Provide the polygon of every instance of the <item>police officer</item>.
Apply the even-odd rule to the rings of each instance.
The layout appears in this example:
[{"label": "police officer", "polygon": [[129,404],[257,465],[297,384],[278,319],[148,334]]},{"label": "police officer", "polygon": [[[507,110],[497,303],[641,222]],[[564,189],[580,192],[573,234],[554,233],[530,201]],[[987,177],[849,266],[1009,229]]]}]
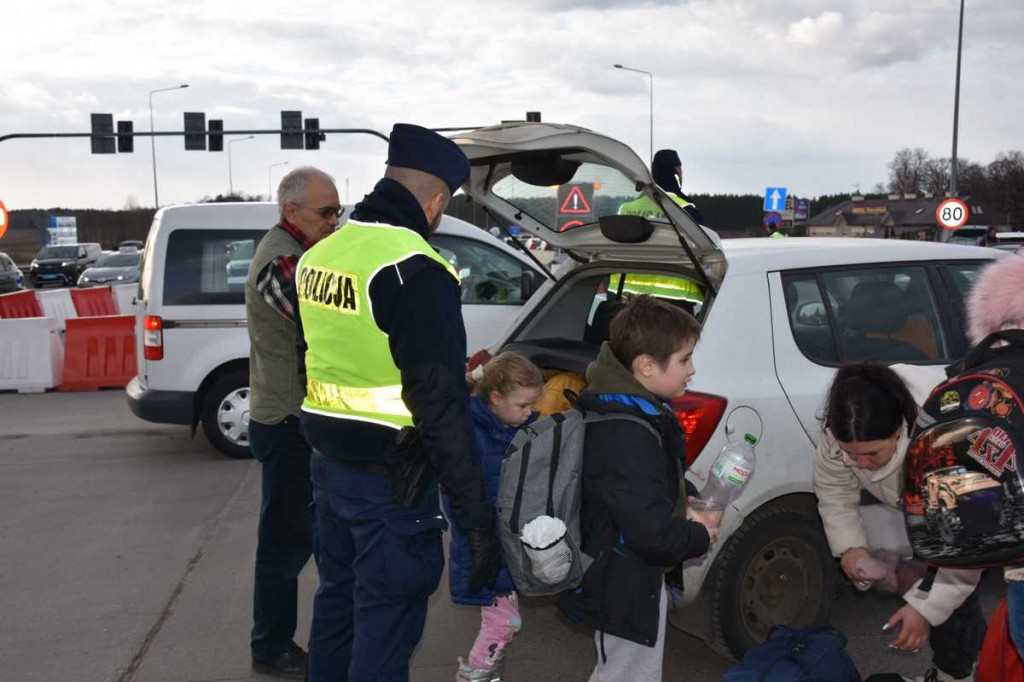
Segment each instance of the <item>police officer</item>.
[{"label": "police officer", "polygon": [[252,666],[258,672],[302,680],[306,670],[306,654],[292,639],[296,630],[298,577],[312,553],[312,497],[309,472],[310,449],[300,434],[300,409],[305,390],[295,351],[298,338],[294,309],[294,271],[301,255],[316,242],[332,233],[338,224],[339,198],[332,177],[314,167],[300,167],[285,176],[278,187],[279,222],[261,239],[251,263],[245,290],[247,324],[251,343],[250,366],[250,409],[249,438],[252,451],[262,467],[262,499],[259,519],[254,588],[254,621],[251,636]]},{"label": "police officer", "polygon": [[[681,190],[682,171],[681,162],[677,152],[671,149],[665,149],[657,151],[653,158],[651,167],[652,179],[660,187],[699,225],[704,225],[704,218],[695,205]],[[646,195],[642,195],[636,199],[620,206],[619,215],[638,215],[657,218],[664,217],[664,213],[657,204]]]},{"label": "police officer", "polygon": [[309,680],[408,680],[409,659],[424,630],[428,596],[437,588],[443,567],[441,537],[446,524],[439,507],[438,480],[450,495],[452,520],[466,532],[473,553],[472,590],[494,583],[499,563],[492,511],[485,502],[475,449],[464,374],[466,345],[457,272],[428,244],[453,193],[468,179],[469,160],[453,142],[422,127],[397,123],[391,134],[386,175],[356,207],[343,227],[305,253],[298,268],[298,305],[306,350],[307,394],[303,405],[302,428],[314,451],[311,463],[320,587],[316,595],[310,641]]}]

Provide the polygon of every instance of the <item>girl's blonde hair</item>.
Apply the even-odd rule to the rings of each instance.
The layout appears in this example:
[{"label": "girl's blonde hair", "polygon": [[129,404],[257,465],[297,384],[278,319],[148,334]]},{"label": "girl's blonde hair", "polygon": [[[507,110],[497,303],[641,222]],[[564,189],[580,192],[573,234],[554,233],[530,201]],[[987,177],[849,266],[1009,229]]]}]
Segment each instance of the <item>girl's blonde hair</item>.
[{"label": "girl's blonde hair", "polygon": [[474,369],[467,378],[472,394],[487,399],[494,390],[503,396],[507,396],[519,388],[541,388],[545,384],[540,369],[524,356],[514,352],[507,351],[499,354],[484,365]]}]

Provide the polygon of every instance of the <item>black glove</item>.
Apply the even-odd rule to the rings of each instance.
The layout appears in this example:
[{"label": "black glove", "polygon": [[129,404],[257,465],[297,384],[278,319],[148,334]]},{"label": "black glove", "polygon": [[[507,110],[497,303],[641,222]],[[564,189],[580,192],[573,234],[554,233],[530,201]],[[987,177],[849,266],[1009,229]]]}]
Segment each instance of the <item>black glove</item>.
[{"label": "black glove", "polygon": [[470,592],[476,592],[485,587],[491,587],[495,583],[500,566],[500,556],[497,538],[493,528],[489,526],[465,529],[465,533],[472,557],[472,565],[469,577],[469,586]]}]

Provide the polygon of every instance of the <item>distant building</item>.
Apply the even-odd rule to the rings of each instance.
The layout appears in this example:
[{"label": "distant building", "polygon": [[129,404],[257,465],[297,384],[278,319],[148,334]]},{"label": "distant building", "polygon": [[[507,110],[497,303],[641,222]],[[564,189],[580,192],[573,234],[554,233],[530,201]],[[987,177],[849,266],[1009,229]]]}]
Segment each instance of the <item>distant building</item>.
[{"label": "distant building", "polygon": [[[945,197],[924,197],[891,195],[884,199],[868,199],[856,194],[852,199],[831,206],[811,217],[805,223],[808,236],[815,237],[834,236],[915,239],[925,238],[930,241],[942,241],[948,233],[936,224],[936,208]],[[974,227],[994,226],[1000,231],[1010,229],[1007,220],[1007,214],[986,203],[962,197],[969,208],[968,225]]]}]

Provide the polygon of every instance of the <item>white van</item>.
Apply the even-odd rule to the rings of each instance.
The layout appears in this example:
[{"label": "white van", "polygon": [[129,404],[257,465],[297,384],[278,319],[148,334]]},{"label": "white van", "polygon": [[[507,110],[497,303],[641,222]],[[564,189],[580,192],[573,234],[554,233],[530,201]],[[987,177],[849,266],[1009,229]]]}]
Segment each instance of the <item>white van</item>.
[{"label": "white van", "polygon": [[[209,440],[220,450],[231,457],[250,457],[247,431],[249,416],[249,342],[244,304],[244,290],[249,262],[261,237],[279,220],[277,203],[222,203],[165,207],[156,214],[147,239],[137,299],[136,324],[138,374],[126,388],[130,408],[136,416],[151,422],[202,426]],[[431,243],[460,273],[469,353],[491,345],[546,278],[544,271],[526,255],[475,226],[446,215]]]}]

